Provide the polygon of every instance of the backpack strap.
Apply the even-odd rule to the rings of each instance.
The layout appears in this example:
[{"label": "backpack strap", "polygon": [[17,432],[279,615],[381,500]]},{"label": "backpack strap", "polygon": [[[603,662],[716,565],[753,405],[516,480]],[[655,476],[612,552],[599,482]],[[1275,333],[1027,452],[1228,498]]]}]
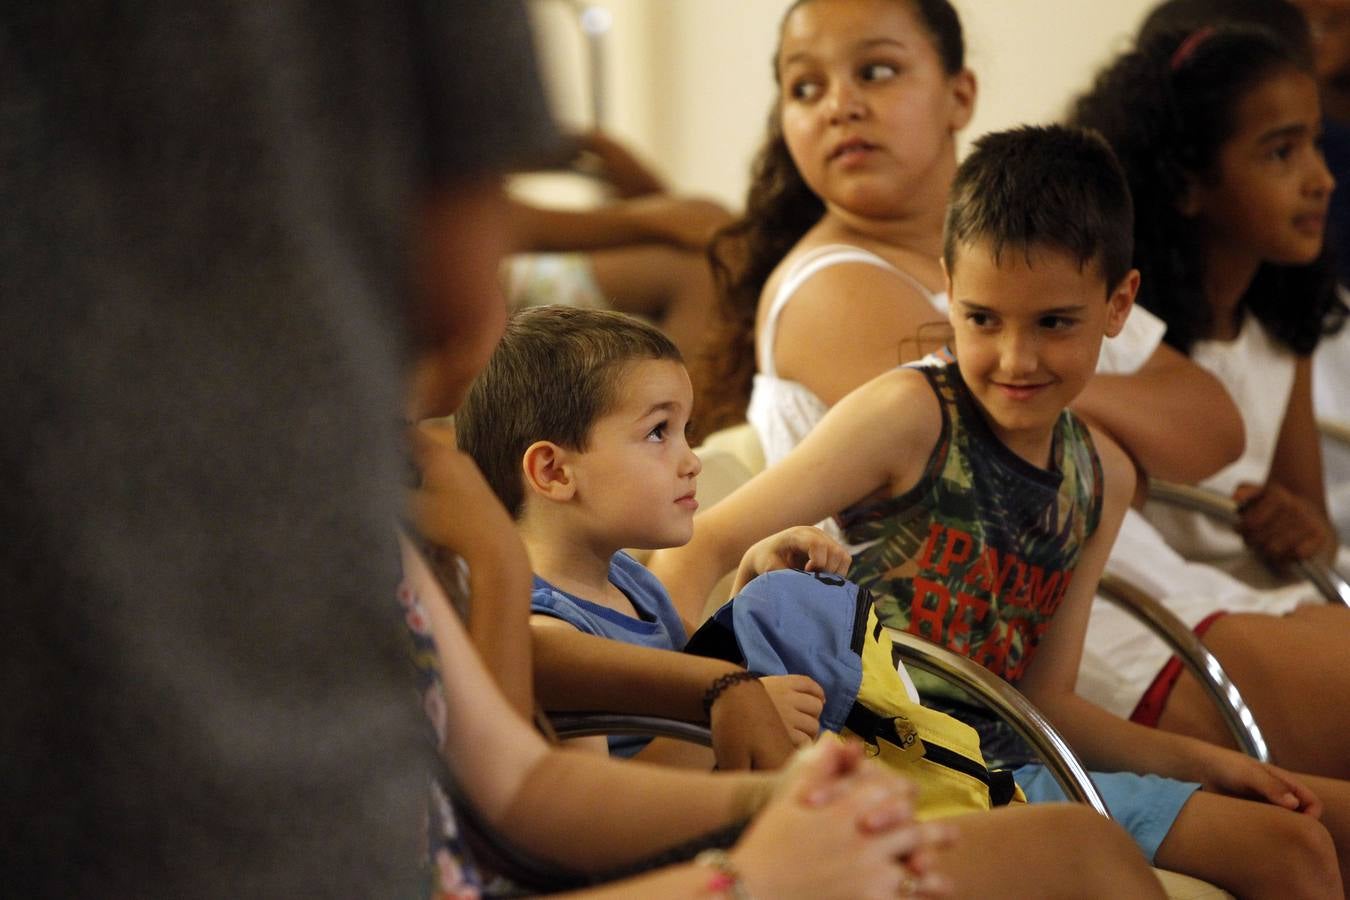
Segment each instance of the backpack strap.
[{"label": "backpack strap", "polygon": [[743,666],[746,660],[737,642],[735,634],[730,622],[730,616],[715,615],[704,622],[689,639],[684,648],[684,652],[694,655],[722,660]]},{"label": "backpack strap", "polygon": [[934,742],[926,741],[919,737],[918,729],[905,716],[889,717],[879,714],[856,702],[850,711],[846,721],[846,727],[866,742],[874,745],[879,741],[885,741],[907,751],[917,743],[921,748],[922,757],[932,763],[957,771],[981,782],[988,788],[991,804],[995,806],[1006,805],[1013,799],[1016,786],[1010,771],[989,769],[980,762]]}]

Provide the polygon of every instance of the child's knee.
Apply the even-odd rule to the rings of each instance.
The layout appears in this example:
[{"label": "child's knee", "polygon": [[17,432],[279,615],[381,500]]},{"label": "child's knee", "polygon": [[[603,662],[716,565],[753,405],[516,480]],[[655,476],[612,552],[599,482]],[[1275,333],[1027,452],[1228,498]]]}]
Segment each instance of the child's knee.
[{"label": "child's knee", "polygon": [[1141,870],[1147,868],[1145,860],[1137,845],[1126,830],[1118,823],[1101,815],[1087,805],[1071,805],[1061,818],[1058,826],[1074,837],[1074,844],[1087,848],[1101,860],[1137,859]]},{"label": "child's knee", "polygon": [[1101,815],[1085,804],[1056,804],[1037,805],[1030,808],[1043,815],[1034,825],[1046,845],[1073,848],[1073,855],[1083,871],[1110,871],[1114,863],[1122,861],[1137,861],[1139,870],[1148,869],[1143,855],[1127,831],[1118,823]]},{"label": "child's knee", "polygon": [[1330,833],[1321,822],[1308,815],[1286,814],[1276,818],[1274,824],[1265,834],[1269,859],[1280,861],[1278,866],[1262,866],[1278,883],[1270,886],[1271,890],[1282,892],[1287,896],[1312,897],[1319,896],[1338,897],[1342,895],[1342,883],[1336,846]]},{"label": "child's knee", "polygon": [[1073,877],[1069,882],[1074,896],[1161,896],[1161,892],[1145,857],[1129,834],[1119,823],[1102,816],[1086,805],[1067,805],[1056,817],[1053,827],[1057,846],[1071,848]]}]

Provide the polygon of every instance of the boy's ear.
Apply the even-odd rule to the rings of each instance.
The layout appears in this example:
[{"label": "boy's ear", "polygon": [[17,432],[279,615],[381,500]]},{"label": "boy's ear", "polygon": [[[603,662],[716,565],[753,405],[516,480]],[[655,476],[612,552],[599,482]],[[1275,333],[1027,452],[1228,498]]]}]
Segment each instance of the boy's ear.
[{"label": "boy's ear", "polygon": [[977,91],[976,75],[970,70],[964,68],[950,78],[950,86],[952,103],[948,120],[949,133],[955,134],[965,128],[973,116]]},{"label": "boy's ear", "polygon": [[1124,326],[1137,294],[1140,282],[1140,272],[1136,269],[1131,269],[1121,280],[1112,291],[1107,300],[1108,305],[1105,331],[1106,337],[1114,337],[1120,333]]},{"label": "boy's ear", "polygon": [[522,457],[522,466],[527,490],[556,502],[564,502],[571,499],[575,492],[575,479],[570,469],[568,451],[558,445],[548,441],[538,441],[528,447]]}]

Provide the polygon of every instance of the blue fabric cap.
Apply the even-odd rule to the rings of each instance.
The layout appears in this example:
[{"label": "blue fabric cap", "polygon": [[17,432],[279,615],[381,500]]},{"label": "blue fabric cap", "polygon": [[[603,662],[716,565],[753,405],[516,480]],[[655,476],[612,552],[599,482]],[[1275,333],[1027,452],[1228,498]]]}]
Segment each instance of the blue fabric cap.
[{"label": "blue fabric cap", "polygon": [[826,697],[820,720],[821,728],[836,732],[842,729],[862,682],[861,658],[851,645],[858,605],[858,586],[840,577],[784,569],[762,574],[750,582],[735,599],[719,609],[712,618],[724,627],[733,629],[748,669],[761,675],[806,674],[820,684]]}]

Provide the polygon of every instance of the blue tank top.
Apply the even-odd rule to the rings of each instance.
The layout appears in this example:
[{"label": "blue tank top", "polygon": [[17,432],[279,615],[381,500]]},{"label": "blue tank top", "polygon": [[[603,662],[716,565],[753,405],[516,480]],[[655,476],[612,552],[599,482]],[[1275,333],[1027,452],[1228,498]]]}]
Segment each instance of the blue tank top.
[{"label": "blue tank top", "polygon": [[[561,619],[584,633],[656,649],[679,651],[688,643],[685,628],[664,587],[647,569],[626,553],[619,552],[610,560],[609,581],[628,597],[640,615],[636,618],[560,590],[537,576],[533,580],[531,603],[532,612]],[[615,755],[633,756],[648,742],[644,737],[614,736],[609,739],[610,752]]]}]

